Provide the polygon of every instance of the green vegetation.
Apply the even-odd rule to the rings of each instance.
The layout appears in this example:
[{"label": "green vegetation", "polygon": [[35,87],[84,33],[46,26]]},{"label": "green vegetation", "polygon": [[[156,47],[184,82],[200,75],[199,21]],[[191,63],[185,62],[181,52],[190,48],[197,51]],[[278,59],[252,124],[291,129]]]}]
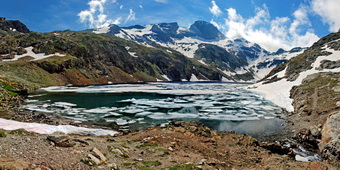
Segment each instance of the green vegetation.
[{"label": "green vegetation", "polygon": [[26,131],[25,129],[15,129],[17,130],[13,130],[9,132],[9,134],[13,134],[19,136],[24,136],[33,135],[34,133]]},{"label": "green vegetation", "polygon": [[0,130],[0,137],[7,137],[7,135],[4,131]]},{"label": "green vegetation", "polygon": [[339,96],[340,92],[335,91],[334,88],[339,86],[340,76],[336,73],[318,73],[320,74],[315,74],[308,76],[300,86],[294,87],[291,91],[291,95],[295,102],[295,106],[293,107],[299,108],[299,111],[309,114],[318,113],[326,113],[337,108],[336,102],[340,100]]},{"label": "green vegetation", "polygon": [[186,170],[186,168],[180,167],[174,166],[176,167],[169,167],[169,170]]},{"label": "green vegetation", "polygon": [[[1,35],[0,50],[0,54],[25,54],[25,48],[32,46],[35,53],[43,53],[47,54],[62,53],[67,55],[63,57],[53,56],[45,59],[34,61],[29,61],[29,58],[17,61],[2,63],[0,65],[0,73],[11,80],[22,83],[31,89],[43,86],[60,85],[72,84],[75,85],[100,84],[105,84],[110,81],[116,83],[126,83],[131,82],[165,80],[161,75],[166,75],[175,81],[180,81],[183,79],[189,79],[193,73],[198,77],[214,80],[219,80],[222,73],[215,68],[209,67],[186,57],[180,53],[175,51],[169,53],[167,48],[159,47],[154,44],[158,48],[151,48],[107,34],[96,34],[83,32],[63,31],[48,33],[38,33],[16,34]],[[134,52],[135,56],[130,55],[129,52]],[[127,51],[126,47],[130,47]]]},{"label": "green vegetation", "polygon": [[136,147],[139,148],[152,147],[156,147],[159,145],[156,143],[144,143],[141,145]]}]

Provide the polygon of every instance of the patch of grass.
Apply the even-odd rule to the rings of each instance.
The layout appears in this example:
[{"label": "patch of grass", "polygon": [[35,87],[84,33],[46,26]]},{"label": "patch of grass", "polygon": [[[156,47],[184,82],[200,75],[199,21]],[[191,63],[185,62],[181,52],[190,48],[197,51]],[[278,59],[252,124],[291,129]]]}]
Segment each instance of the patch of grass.
[{"label": "patch of grass", "polygon": [[160,156],[162,156],[169,155],[169,151],[167,149],[163,148],[157,148],[157,150],[163,152]]},{"label": "patch of grass", "polygon": [[139,148],[152,147],[156,147],[159,145],[156,143],[144,143],[141,145],[136,147]]},{"label": "patch of grass", "polygon": [[176,167],[169,167],[168,166],[169,170],[186,170],[186,168],[180,167],[174,166]]},{"label": "patch of grass", "polygon": [[123,166],[128,167],[134,166],[136,163],[134,162],[125,162],[124,161]]},{"label": "patch of grass", "polygon": [[0,130],[0,137],[7,137],[7,135],[4,131]]},{"label": "patch of grass", "polygon": [[13,134],[18,136],[22,136],[33,135],[33,133],[31,132],[29,132],[24,129],[15,129],[17,130],[13,130],[9,132],[9,134]]},{"label": "patch of grass", "polygon": [[160,166],[161,165],[161,161],[160,163],[157,159],[157,161],[142,161],[143,165],[147,167],[154,166]]}]

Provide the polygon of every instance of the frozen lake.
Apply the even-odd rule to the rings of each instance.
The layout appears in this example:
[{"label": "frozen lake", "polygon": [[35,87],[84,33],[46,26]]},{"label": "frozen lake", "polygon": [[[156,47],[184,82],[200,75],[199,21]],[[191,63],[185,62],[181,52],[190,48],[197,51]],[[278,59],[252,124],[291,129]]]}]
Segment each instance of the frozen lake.
[{"label": "frozen lake", "polygon": [[139,130],[153,126],[168,123],[172,120],[182,120],[186,121],[195,120],[199,120],[211,128],[221,131],[234,131],[255,136],[264,136],[268,137],[276,135],[282,131],[283,120],[276,118],[282,112],[281,108],[264,99],[259,95],[243,89],[248,84],[232,83],[210,82],[184,82],[182,83],[160,83],[126,84],[98,86],[76,87],[50,87],[41,89],[39,93],[29,96],[23,108],[28,110],[51,114],[55,114],[66,120],[78,123],[89,123],[103,125],[117,124],[121,130]]}]

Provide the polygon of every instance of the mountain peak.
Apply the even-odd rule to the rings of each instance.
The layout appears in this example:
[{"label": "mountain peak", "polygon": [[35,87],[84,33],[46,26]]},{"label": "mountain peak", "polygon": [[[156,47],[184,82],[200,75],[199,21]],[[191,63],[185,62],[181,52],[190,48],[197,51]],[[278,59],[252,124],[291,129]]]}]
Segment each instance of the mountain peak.
[{"label": "mountain peak", "polygon": [[204,21],[195,21],[195,23],[190,26],[189,30],[196,34],[198,36],[208,40],[217,39],[222,39],[226,38],[214,25],[208,22]]}]

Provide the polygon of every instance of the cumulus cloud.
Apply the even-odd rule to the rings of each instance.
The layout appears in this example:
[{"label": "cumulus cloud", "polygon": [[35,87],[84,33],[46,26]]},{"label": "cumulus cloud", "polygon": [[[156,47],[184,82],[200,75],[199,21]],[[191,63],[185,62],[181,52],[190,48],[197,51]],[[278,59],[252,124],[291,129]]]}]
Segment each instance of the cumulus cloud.
[{"label": "cumulus cloud", "polygon": [[226,36],[230,38],[239,38],[241,37],[246,39],[249,41],[254,42],[260,45],[264,48],[270,51],[275,51],[279,48],[283,48],[287,50],[297,46],[301,47],[305,47],[309,46],[320,38],[315,34],[311,28],[310,22],[308,18],[308,7],[302,6],[293,13],[293,19],[286,17],[278,17],[271,19],[269,11],[266,5],[263,5],[263,7],[257,7],[255,10],[255,15],[249,18],[245,18],[238,14],[236,10],[232,8],[227,9],[228,18],[225,19],[226,31]]},{"label": "cumulus cloud", "polygon": [[222,12],[219,7],[216,3],[215,0],[213,0],[211,1],[212,7],[209,8],[210,12],[215,16],[218,16],[222,14]]},{"label": "cumulus cloud", "polygon": [[[105,9],[104,6],[107,1],[108,0],[91,0],[89,3],[88,1],[89,9],[82,11],[77,15],[80,17],[80,22],[88,24],[89,27],[94,28],[102,27],[102,26],[110,24],[113,22],[110,18],[109,20],[108,17],[105,13]],[[111,1],[113,3],[117,1]]]},{"label": "cumulus cloud", "polygon": [[337,32],[340,27],[340,11],[339,13],[340,1],[338,0],[312,0],[311,2],[311,6],[314,12],[319,15],[321,16],[323,22],[329,25],[329,31],[333,32]]},{"label": "cumulus cloud", "polygon": [[127,18],[126,19],[125,23],[127,23],[129,21],[136,20],[135,16],[135,12],[131,9],[129,10],[130,12]]}]

